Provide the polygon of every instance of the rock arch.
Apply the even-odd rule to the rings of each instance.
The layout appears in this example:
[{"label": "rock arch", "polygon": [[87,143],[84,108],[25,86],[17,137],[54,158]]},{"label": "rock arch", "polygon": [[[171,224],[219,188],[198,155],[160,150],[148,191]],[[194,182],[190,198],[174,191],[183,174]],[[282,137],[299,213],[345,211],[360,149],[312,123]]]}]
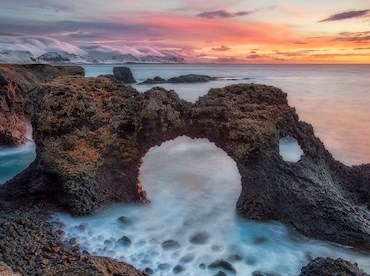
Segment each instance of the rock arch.
[{"label": "rock arch", "polygon": [[[212,89],[194,104],[179,99],[176,93],[159,88],[154,88],[144,93],[112,83],[109,79],[103,77],[95,78],[70,77],[59,78],[32,91],[29,98],[29,112],[34,131],[34,137],[37,147],[37,159],[25,172],[6,184],[1,191],[3,197],[19,196],[23,194],[56,196],[58,202],[75,214],[92,213],[105,203],[120,201],[129,202],[147,200],[138,180],[139,168],[143,156],[153,146],[182,135],[194,138],[207,138],[221,148],[236,161],[242,180],[242,191],[236,206],[238,213],[247,218],[261,220],[278,220],[288,224],[308,236],[370,250],[370,223],[359,210],[354,208],[354,204],[368,204],[370,196],[369,166],[355,167],[350,168],[334,160],[319,139],[315,137],[312,126],[300,121],[294,108],[289,107],[285,93],[274,87],[252,84],[233,85],[220,89]],[[296,163],[284,162],[280,156],[278,148],[279,138],[290,135],[298,141],[304,152],[302,159]]]}]

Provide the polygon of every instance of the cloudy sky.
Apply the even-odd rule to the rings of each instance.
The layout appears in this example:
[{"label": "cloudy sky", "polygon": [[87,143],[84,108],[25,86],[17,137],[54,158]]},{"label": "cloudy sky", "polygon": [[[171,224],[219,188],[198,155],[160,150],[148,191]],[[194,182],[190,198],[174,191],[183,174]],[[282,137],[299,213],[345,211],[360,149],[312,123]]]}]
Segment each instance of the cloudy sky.
[{"label": "cloudy sky", "polygon": [[211,1],[189,0],[165,0],[161,1],[143,0],[15,0],[0,0],[0,49],[30,50],[36,55],[51,50],[64,50],[79,54],[85,54],[87,49],[93,47],[109,51],[118,51],[139,54],[166,50],[184,57],[190,61],[266,63],[288,62],[293,63],[370,63],[370,0],[285,0],[281,1],[263,0],[215,0]]}]

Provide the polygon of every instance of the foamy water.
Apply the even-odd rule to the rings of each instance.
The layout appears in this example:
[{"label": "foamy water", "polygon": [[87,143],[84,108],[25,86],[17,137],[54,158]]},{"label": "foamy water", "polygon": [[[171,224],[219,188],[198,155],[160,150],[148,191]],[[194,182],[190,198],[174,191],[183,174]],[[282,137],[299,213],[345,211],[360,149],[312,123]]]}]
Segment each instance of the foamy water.
[{"label": "foamy water", "polygon": [[[144,206],[115,205],[103,210],[97,215],[76,218],[66,214],[56,214],[53,219],[65,223],[66,241],[76,236],[81,247],[92,254],[108,256],[127,262],[141,269],[152,268],[155,275],[172,275],[179,270],[183,270],[180,275],[213,275],[222,270],[229,275],[250,275],[255,271],[259,271],[281,275],[298,275],[301,267],[317,256],[340,257],[357,262],[362,267],[370,271],[370,257],[358,254],[345,248],[305,238],[277,222],[261,223],[241,219],[235,213],[235,205],[241,190],[240,176],[235,163],[226,153],[205,139],[193,140],[187,137],[181,137],[151,149],[145,157],[140,171],[143,185],[148,194],[151,203]],[[217,260],[226,260],[236,270],[209,267]]]},{"label": "foamy water", "polygon": [[34,142],[31,140],[24,145],[16,148],[0,146],[0,184],[3,184],[22,171],[28,167],[31,162],[35,159],[36,155]]},{"label": "foamy water", "polygon": [[279,140],[279,153],[284,161],[291,162],[298,162],[303,154],[303,151],[299,144],[297,140],[293,138],[288,136],[289,137],[284,137]]},{"label": "foamy water", "polygon": [[[240,176],[234,162],[221,150],[207,140],[192,140],[185,136],[151,149],[145,157],[140,171],[143,185],[151,201],[149,205],[112,205],[95,215],[77,218],[64,214],[55,214],[54,219],[65,223],[66,241],[75,236],[82,248],[93,254],[113,257],[130,263],[141,269],[150,268],[154,270],[155,275],[171,275],[182,270],[181,275],[213,275],[224,269],[207,267],[217,260],[226,260],[233,267],[223,271],[231,276],[233,268],[238,275],[250,275],[255,271],[285,275],[298,275],[300,267],[316,256],[341,257],[357,263],[370,273],[370,257],[340,246],[303,237],[278,222],[260,223],[239,218],[235,213],[235,205],[240,193]],[[174,90],[184,99],[194,102],[212,87],[221,87],[235,83],[246,82],[264,83],[279,87],[288,93],[289,103],[297,108],[298,113],[302,119],[314,125],[316,133],[337,159],[348,164],[358,164],[370,161],[370,121],[368,115],[370,105],[369,80],[370,66],[327,66],[213,65],[157,65],[130,65],[136,78],[141,81],[158,75],[165,78],[191,73],[222,77],[222,79],[214,82],[197,84],[164,84],[165,88]],[[0,184],[6,181],[27,167],[35,157],[34,143],[18,148],[0,148]],[[297,162],[301,155],[299,144],[291,139],[282,139],[279,146],[280,154],[285,161]],[[84,66],[88,76],[111,73],[114,65]],[[153,86],[134,86],[142,92]]]}]

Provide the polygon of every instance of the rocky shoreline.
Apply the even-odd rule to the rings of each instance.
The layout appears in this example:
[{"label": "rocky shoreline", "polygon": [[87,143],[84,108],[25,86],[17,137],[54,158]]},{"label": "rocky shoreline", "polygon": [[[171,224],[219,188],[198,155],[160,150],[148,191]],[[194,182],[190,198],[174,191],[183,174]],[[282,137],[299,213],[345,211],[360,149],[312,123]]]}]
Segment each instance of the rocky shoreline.
[{"label": "rocky shoreline", "polygon": [[[147,198],[138,179],[141,159],[150,148],[163,142],[184,135],[194,138],[207,138],[221,148],[235,160],[242,178],[242,192],[237,203],[237,212],[245,218],[260,220],[278,220],[289,225],[306,236],[330,241],[355,247],[366,252],[370,252],[370,221],[357,206],[370,205],[370,165],[348,167],[333,159],[320,140],[314,136],[312,126],[300,121],[294,109],[288,106],[285,93],[274,87],[252,84],[234,85],[220,89],[212,89],[194,104],[181,100],[175,92],[154,88],[144,93],[123,86],[107,77],[85,78],[81,67],[69,67],[0,65],[0,144],[15,145],[21,144],[25,138],[24,126],[31,122],[37,150],[36,160],[22,173],[0,187],[0,258],[16,272],[26,275],[79,275],[83,271],[84,275],[143,275],[143,273],[125,264],[104,257],[94,257],[82,252],[78,246],[69,246],[61,242],[62,232],[55,232],[48,221],[49,215],[58,210],[66,210],[77,215],[92,213],[104,205],[113,202],[146,202]],[[290,136],[298,141],[305,154],[297,163],[284,162],[279,154],[278,145],[279,138]]]}]

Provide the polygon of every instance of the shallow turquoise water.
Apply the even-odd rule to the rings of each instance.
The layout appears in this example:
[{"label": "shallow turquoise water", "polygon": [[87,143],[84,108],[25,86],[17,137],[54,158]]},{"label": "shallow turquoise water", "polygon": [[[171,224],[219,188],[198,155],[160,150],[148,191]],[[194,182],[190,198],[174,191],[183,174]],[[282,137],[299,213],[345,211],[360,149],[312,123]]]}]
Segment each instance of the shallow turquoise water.
[{"label": "shallow turquoise water", "polygon": [[[216,271],[199,269],[199,263],[209,264],[216,259],[229,257],[236,254],[241,257],[240,261],[231,262],[240,275],[248,275],[257,270],[288,275],[297,275],[300,267],[316,256],[341,257],[356,262],[370,273],[370,257],[340,246],[305,238],[277,222],[264,223],[242,220],[235,215],[235,204],[240,193],[240,177],[235,164],[225,153],[207,140],[193,140],[183,137],[149,150],[141,169],[141,176],[144,187],[152,203],[146,206],[112,205],[93,216],[76,218],[66,214],[55,214],[54,218],[65,222],[67,237],[77,237],[82,247],[92,253],[109,256],[129,262],[140,268],[152,267],[158,275],[172,275],[173,266],[180,264],[186,269],[182,275],[213,275]],[[221,81],[199,84],[166,84],[166,89],[174,89],[183,99],[195,101],[212,87],[219,87],[241,82],[264,83],[280,87],[288,94],[289,103],[297,108],[298,113],[302,119],[314,125],[316,133],[336,158],[348,164],[358,164],[370,161],[370,120],[367,113],[370,108],[369,78],[370,66],[304,65],[160,65],[129,65],[138,81],[158,75],[165,78],[191,73],[223,77]],[[23,147],[14,149],[0,147],[0,183],[3,183],[27,167],[35,157],[35,148],[32,142]],[[113,65],[84,66],[88,77],[112,72]],[[207,242],[199,245],[191,243],[191,237],[198,232],[207,232]],[[170,239],[178,241],[181,246],[174,250],[163,250],[162,242]],[[125,235],[132,241],[129,247],[120,246],[118,240]],[[124,214],[131,222],[124,226],[116,220]],[[133,86],[143,92],[152,86]],[[291,145],[282,144],[284,150],[289,150]]]}]

